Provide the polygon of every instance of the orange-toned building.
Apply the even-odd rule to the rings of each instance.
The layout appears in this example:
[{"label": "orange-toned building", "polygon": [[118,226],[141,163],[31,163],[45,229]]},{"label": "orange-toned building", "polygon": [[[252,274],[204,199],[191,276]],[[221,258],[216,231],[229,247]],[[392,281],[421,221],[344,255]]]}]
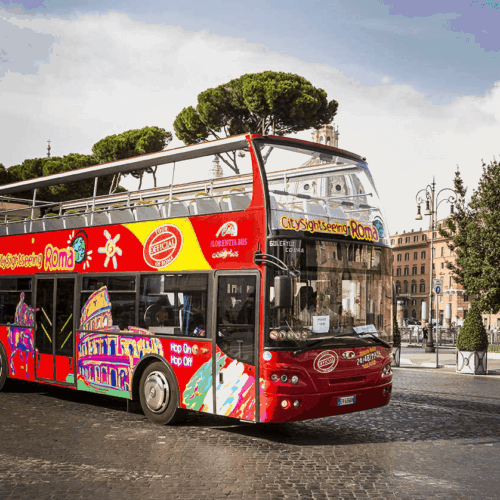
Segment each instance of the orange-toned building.
[{"label": "orange-toned building", "polygon": [[[442,280],[442,293],[436,296],[433,292],[432,299],[432,319],[437,318],[441,326],[461,326],[471,305],[470,297],[461,286],[453,278],[452,272],[447,268],[447,262],[455,262],[455,256],[448,247],[448,240],[440,235],[437,230],[431,235],[430,229],[420,229],[416,231],[412,230],[401,234],[396,233],[390,238],[393,249],[393,279],[395,287],[396,299],[402,302],[402,312],[404,320],[411,317],[421,322],[424,314],[428,320],[429,314],[429,302],[431,261],[434,279]],[[500,328],[500,315],[483,314],[483,322],[487,328]],[[433,235],[434,259],[431,259],[431,236]],[[443,225],[445,220],[440,220],[437,225]]]}]

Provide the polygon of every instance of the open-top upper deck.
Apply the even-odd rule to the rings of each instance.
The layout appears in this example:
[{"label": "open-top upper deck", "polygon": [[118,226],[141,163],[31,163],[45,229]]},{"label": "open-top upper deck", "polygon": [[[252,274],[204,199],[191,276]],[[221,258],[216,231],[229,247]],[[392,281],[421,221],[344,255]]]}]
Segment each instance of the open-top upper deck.
[{"label": "open-top upper deck", "polygon": [[[270,229],[317,232],[318,224],[339,224],[348,226],[351,220],[378,228],[381,243],[387,244],[384,217],[373,180],[364,159],[357,155],[321,144],[281,137],[265,137],[255,134],[237,136],[136,157],[1,186],[0,197],[5,201],[19,192],[34,191],[33,199],[21,206],[0,210],[0,236],[70,228],[192,216],[245,210],[251,202],[255,182],[261,182],[265,193],[265,202],[270,214]],[[124,174],[151,167],[158,167],[156,174],[162,186],[96,196],[98,177]],[[54,203],[37,200],[36,192],[48,186],[85,181],[95,179],[93,196]]]}]

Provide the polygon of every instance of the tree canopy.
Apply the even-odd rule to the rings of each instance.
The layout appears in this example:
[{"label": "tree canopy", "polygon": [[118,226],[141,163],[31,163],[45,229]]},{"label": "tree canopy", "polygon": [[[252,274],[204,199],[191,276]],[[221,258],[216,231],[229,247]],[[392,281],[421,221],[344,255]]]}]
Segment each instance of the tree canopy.
[{"label": "tree canopy", "polygon": [[[172,134],[160,127],[146,127],[136,130],[130,130],[121,134],[109,136],[97,142],[92,148],[93,155],[86,155],[74,153],[61,157],[26,159],[21,164],[5,169],[0,163],[0,185],[12,182],[22,181],[73,170],[89,166],[105,163],[162,150],[171,140]],[[58,202],[81,197],[93,196],[94,180],[86,180],[73,183],[50,186],[39,190],[37,194],[37,199],[50,202]],[[98,187],[98,195],[102,195],[118,189],[119,178],[111,176],[104,176],[99,178]],[[15,197],[31,199],[32,192],[16,193]],[[135,171],[131,173],[137,178],[142,178],[143,171]],[[154,174],[156,167],[145,170]]]},{"label": "tree canopy", "polygon": [[[141,129],[130,130],[117,135],[110,135],[93,145],[92,151],[97,163],[106,163],[163,150],[170,142],[172,138],[172,134],[164,129],[157,127],[145,127]],[[140,179],[139,190],[142,183],[142,177],[144,173],[149,173],[153,174],[155,187],[156,187],[156,171],[157,167],[149,167],[149,168],[131,172],[130,175]],[[119,179],[115,179],[115,184],[118,185]]]},{"label": "tree canopy", "polygon": [[448,268],[452,270],[456,281],[463,286],[467,293],[475,297],[474,301],[482,312],[497,313],[500,309],[500,164],[494,159],[489,165],[483,164],[483,173],[477,188],[474,192],[469,203],[465,201],[466,190],[459,172],[456,173],[454,184],[459,199],[455,212],[446,220],[446,228],[440,230],[441,235],[449,239],[449,247],[457,256],[455,264],[449,263]]},{"label": "tree canopy", "polygon": [[[335,100],[328,101],[326,91],[313,86],[306,78],[293,74],[280,72],[267,71],[256,74],[246,74],[218,87],[206,90],[198,95],[198,104],[195,108],[191,106],[183,109],[177,116],[174,122],[176,136],[186,144],[203,142],[210,137],[215,139],[247,132],[278,135],[284,135],[316,127],[330,123],[337,112],[338,104]],[[236,162],[233,158],[234,165],[227,164],[237,172]]]},{"label": "tree canopy", "polygon": [[[10,177],[9,181],[14,182],[32,179],[98,164],[93,155],[71,154],[62,157],[27,159],[21,164],[10,167],[8,170]],[[75,193],[78,193],[78,197],[84,197],[91,196],[93,192],[94,180],[50,186],[39,189],[37,193],[37,199],[50,202],[55,202],[64,201],[75,198]],[[101,178],[98,187],[98,194],[105,194],[109,192],[109,188],[111,184],[111,176]],[[15,195],[17,197],[31,199],[33,193],[29,192],[22,192]]]}]

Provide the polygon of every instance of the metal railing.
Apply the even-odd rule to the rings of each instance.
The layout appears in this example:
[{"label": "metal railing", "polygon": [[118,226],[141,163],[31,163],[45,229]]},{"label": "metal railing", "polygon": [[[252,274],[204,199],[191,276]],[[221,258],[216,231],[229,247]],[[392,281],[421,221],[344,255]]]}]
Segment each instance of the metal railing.
[{"label": "metal railing", "polygon": [[[435,341],[439,346],[448,347],[455,347],[458,334],[460,330],[460,327],[453,327],[449,328],[441,327],[434,328],[433,336]],[[402,343],[406,343],[414,345],[422,345],[423,334],[421,325],[416,330],[414,326],[400,328]],[[500,330],[492,329],[487,331],[489,343],[491,345],[500,345]]]}]

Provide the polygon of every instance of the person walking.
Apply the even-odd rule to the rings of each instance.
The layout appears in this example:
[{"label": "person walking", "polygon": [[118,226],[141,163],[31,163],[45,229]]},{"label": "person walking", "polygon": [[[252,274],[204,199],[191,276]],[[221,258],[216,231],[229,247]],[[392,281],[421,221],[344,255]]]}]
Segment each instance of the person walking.
[{"label": "person walking", "polygon": [[424,327],[422,331],[423,333],[422,342],[422,346],[424,346],[427,340],[428,336],[428,331],[427,327]]}]

